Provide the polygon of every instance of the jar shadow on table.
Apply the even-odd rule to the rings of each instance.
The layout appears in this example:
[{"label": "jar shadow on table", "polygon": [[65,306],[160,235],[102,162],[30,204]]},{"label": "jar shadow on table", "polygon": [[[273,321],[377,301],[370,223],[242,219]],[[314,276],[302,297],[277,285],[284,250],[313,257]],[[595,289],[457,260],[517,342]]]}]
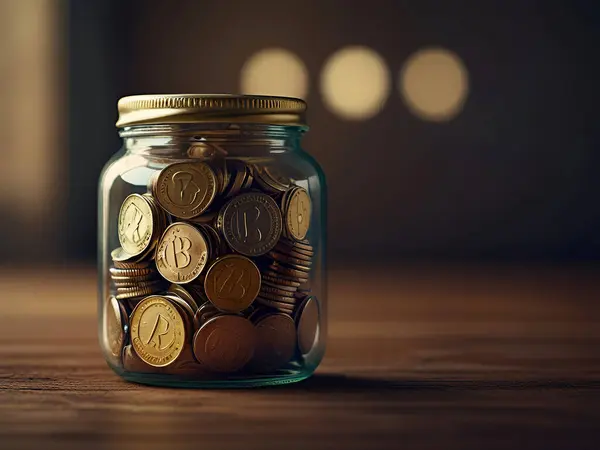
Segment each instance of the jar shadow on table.
[{"label": "jar shadow on table", "polygon": [[600,380],[567,379],[563,378],[557,379],[501,380],[469,380],[465,379],[459,380],[421,380],[405,378],[397,379],[388,379],[354,375],[332,374],[314,374],[313,376],[299,383],[271,387],[265,390],[281,391],[316,392],[324,392],[342,394],[373,393],[371,394],[413,391],[466,391],[491,390],[565,389],[600,388]]}]

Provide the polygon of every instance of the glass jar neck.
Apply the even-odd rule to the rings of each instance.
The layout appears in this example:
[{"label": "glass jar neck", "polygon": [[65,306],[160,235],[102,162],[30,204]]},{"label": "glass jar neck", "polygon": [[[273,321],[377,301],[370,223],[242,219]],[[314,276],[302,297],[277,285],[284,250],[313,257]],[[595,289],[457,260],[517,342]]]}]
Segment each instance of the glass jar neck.
[{"label": "glass jar neck", "polygon": [[234,155],[276,153],[283,153],[300,149],[300,139],[308,128],[301,126],[292,126],[257,124],[205,123],[193,123],[191,124],[151,124],[126,127],[119,130],[119,134],[123,138],[124,148],[127,152],[139,154],[158,154],[165,155],[195,152],[200,156],[211,156],[215,152]]}]

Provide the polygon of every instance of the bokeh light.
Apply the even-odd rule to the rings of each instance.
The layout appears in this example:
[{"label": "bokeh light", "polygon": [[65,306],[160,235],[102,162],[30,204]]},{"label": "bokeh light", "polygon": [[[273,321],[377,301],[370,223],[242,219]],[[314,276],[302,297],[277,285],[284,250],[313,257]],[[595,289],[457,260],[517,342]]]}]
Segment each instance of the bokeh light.
[{"label": "bokeh light", "polygon": [[290,51],[280,48],[267,48],[252,55],[244,64],[241,71],[240,87],[243,94],[279,95],[292,97],[305,98],[308,92],[309,79],[307,70],[301,59]]},{"label": "bokeh light", "polygon": [[350,120],[365,120],[374,116],[382,109],[389,95],[391,82],[389,71],[383,58],[374,51],[366,47],[358,46],[350,46],[342,49],[333,54],[327,61],[322,71],[321,78],[321,92],[323,100],[327,107],[342,118]]},{"label": "bokeh light", "polygon": [[399,90],[404,100],[412,113],[425,120],[434,121],[447,121],[456,116],[462,109],[469,90],[468,72],[460,57],[453,52],[442,48],[426,48],[418,51],[409,57],[401,70],[399,80]]}]

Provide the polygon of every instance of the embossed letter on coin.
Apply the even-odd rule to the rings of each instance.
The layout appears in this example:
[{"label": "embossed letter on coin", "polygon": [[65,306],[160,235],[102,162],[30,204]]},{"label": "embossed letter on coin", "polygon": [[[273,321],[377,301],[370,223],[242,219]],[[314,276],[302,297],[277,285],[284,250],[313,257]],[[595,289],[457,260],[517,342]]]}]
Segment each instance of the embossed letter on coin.
[{"label": "embossed letter on coin", "polygon": [[216,177],[214,172],[206,163],[175,163],[162,170],[156,180],[155,195],[161,206],[172,215],[182,218],[192,218],[206,210],[213,200],[216,194]]},{"label": "embossed letter on coin", "polygon": [[181,222],[176,222],[169,226],[165,231],[158,245],[156,256],[156,262],[157,268],[161,275],[170,282],[182,284],[190,282],[197,278],[205,266],[208,259],[208,248],[206,239],[200,230],[189,224]]},{"label": "embossed letter on coin", "polygon": [[131,340],[134,350],[144,362],[155,367],[164,367],[175,361],[183,349],[185,341],[185,327],[183,319],[175,306],[166,298],[159,296],[151,296],[142,300],[133,311],[131,318]]},{"label": "embossed letter on coin", "polygon": [[246,256],[258,256],[266,253],[274,247],[281,236],[282,228],[282,215],[276,203],[270,196],[261,193],[249,192],[236,197],[226,204],[220,212],[219,222],[226,241],[232,249]]},{"label": "embossed letter on coin", "polygon": [[208,270],[204,283],[205,291],[208,298],[218,309],[228,312],[240,312],[249,307],[258,294],[261,284],[261,277],[259,269],[252,261],[245,257],[238,255],[227,255],[215,261]]}]

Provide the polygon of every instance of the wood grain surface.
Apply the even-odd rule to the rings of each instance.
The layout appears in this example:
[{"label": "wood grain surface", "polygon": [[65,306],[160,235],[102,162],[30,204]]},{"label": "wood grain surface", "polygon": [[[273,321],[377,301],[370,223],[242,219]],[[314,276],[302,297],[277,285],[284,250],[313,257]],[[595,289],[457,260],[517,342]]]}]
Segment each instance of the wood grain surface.
[{"label": "wood grain surface", "polygon": [[6,269],[0,270],[0,448],[87,449],[121,448],[274,449],[382,449],[439,448],[443,449],[600,448],[600,269],[580,267],[547,268],[517,267],[399,267],[393,268],[368,267],[333,271],[330,276],[329,343],[325,360],[314,377],[300,384],[249,390],[185,390],[140,386],[120,380],[104,363],[97,342],[95,273],[92,268]]}]

